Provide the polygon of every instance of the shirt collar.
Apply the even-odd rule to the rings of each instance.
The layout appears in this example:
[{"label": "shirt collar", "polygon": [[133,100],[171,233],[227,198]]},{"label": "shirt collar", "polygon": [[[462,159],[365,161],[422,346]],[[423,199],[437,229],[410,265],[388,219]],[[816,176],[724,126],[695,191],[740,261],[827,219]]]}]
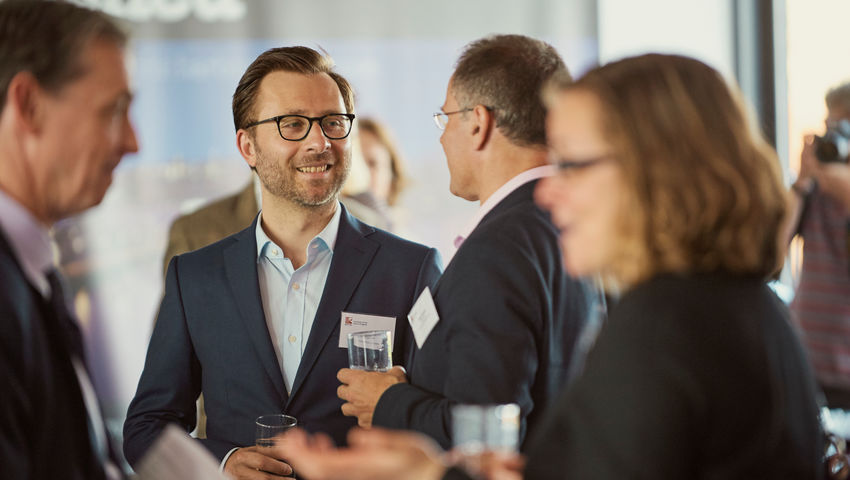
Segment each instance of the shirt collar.
[{"label": "shirt collar", "polygon": [[474,230],[483,218],[497,205],[505,198],[521,186],[531,181],[545,177],[552,176],[555,172],[555,168],[549,164],[543,166],[535,167],[522,172],[509,180],[498,189],[481,205],[476,214],[461,232],[459,233],[454,242],[456,248],[459,248],[463,242]]},{"label": "shirt collar", "polygon": [[55,268],[51,239],[48,228],[36,220],[29,211],[0,189],[0,227],[7,236],[11,247],[22,268],[26,277],[44,297],[49,297],[50,289],[46,276],[47,269]]},{"label": "shirt collar", "polygon": [[[338,200],[335,212],[325,228],[310,241],[310,245],[323,245],[332,253],[335,246],[336,239],[338,234],[342,208]],[[270,239],[261,226],[262,222],[262,211],[260,211],[255,230],[255,234],[257,245],[257,258],[258,262],[263,256],[276,256],[269,254],[269,249],[276,244]],[[283,257],[282,249],[278,256]],[[310,254],[308,245],[308,258]]]}]

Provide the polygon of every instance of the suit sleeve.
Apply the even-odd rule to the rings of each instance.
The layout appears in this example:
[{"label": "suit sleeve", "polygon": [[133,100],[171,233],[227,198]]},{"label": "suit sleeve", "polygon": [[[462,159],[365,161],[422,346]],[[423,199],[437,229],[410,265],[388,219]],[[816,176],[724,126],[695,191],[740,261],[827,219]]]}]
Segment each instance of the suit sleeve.
[{"label": "suit sleeve", "polygon": [[194,429],[196,421],[196,400],[201,390],[201,371],[199,362],[195,355],[187,325],[180,293],[179,264],[180,257],[176,257],[170,263],[167,271],[165,293],[149,345],[144,367],[135,396],[130,404],[124,427],[124,454],[131,465],[137,464],[167,424],[175,423],[189,432]]},{"label": "suit sleeve", "polygon": [[0,396],[0,478],[30,479],[32,475],[28,468],[36,454],[32,448],[32,442],[27,434],[30,406],[32,402],[27,391],[25,365],[23,350],[27,344],[21,325],[25,323],[18,314],[13,298],[23,292],[11,292],[8,298],[3,290],[0,294],[0,317],[3,321],[0,342],[0,380],[4,391]]},{"label": "suit sleeve", "polygon": [[434,248],[429,248],[420,270],[418,277],[416,291],[414,298],[414,302],[425,288],[428,287],[433,291],[442,272],[442,260],[438,251]]},{"label": "suit sleeve", "polygon": [[458,403],[492,404],[513,402],[519,404],[522,412],[521,441],[525,430],[525,419],[534,406],[530,392],[538,370],[537,343],[545,314],[542,310],[551,304],[551,292],[530,232],[519,228],[511,228],[488,239],[464,246],[463,263],[456,265],[453,282],[441,284],[435,300],[442,325],[435,328],[445,328],[445,346],[424,344],[423,348],[431,348],[430,356],[442,351],[452,362],[446,372],[428,372],[445,377],[442,395],[410,384],[395,384],[383,394],[376,406],[373,423],[385,427],[411,429],[428,434],[445,448],[451,447],[451,407]]}]

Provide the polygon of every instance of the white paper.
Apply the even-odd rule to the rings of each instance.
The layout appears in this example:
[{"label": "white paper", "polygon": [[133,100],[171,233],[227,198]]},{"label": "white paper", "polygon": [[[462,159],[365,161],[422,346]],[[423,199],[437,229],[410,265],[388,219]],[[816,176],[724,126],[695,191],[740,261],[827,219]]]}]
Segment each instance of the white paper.
[{"label": "white paper", "polygon": [[426,287],[413,306],[408,316],[408,320],[411,326],[417,346],[421,349],[439,319],[437,311],[429,288]]},{"label": "white paper", "polygon": [[174,424],[168,424],[141,461],[136,471],[138,480],[229,480],[229,477],[219,471],[219,463],[211,453]]},{"label": "white paper", "polygon": [[339,344],[339,348],[348,348],[348,334],[351,333],[376,330],[387,330],[392,332],[391,339],[395,338],[395,330],[396,318],[392,317],[373,315],[353,313],[342,311],[341,316]]}]

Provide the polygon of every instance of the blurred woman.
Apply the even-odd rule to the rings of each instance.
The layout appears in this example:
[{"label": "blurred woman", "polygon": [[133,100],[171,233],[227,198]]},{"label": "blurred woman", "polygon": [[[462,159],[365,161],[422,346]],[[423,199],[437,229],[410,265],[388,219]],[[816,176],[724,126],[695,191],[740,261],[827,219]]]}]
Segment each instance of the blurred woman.
[{"label": "blurred woman", "polygon": [[[560,229],[565,268],[575,276],[602,276],[608,286],[621,294],[587,359],[583,372],[556,403],[530,443],[524,479],[815,479],[821,476],[822,443],[813,377],[784,305],[764,283],[782,261],[779,232],[786,210],[777,157],[747,118],[740,101],[716,71],[694,59],[665,55],[647,55],[619,61],[594,69],[575,83],[555,78],[548,93],[547,135],[558,174],[538,184],[537,199]],[[293,459],[300,458],[315,478],[388,478],[443,479],[467,478],[463,471],[448,469],[443,458],[421,438],[407,432],[355,431],[348,450],[331,451],[325,442],[296,433],[281,445]],[[519,478],[507,463],[491,462],[487,478]]]},{"label": "blurred woman", "polygon": [[540,183],[536,196],[560,229],[566,269],[576,276],[600,275],[622,293],[586,362],[585,371],[554,409],[548,427],[531,446],[526,478],[818,478],[821,442],[813,378],[803,350],[789,322],[789,312],[764,282],[781,265],[780,230],[785,213],[784,193],[777,158],[746,116],[741,102],[716,71],[695,60],[679,56],[647,55],[612,63],[590,72],[575,83],[555,80],[548,96],[547,136],[559,174]]},{"label": "blurred woman", "polygon": [[363,155],[370,172],[370,191],[381,201],[392,207],[397,205],[399,196],[404,189],[408,181],[405,172],[404,163],[398,149],[386,128],[376,120],[371,118],[358,119],[360,144]]}]

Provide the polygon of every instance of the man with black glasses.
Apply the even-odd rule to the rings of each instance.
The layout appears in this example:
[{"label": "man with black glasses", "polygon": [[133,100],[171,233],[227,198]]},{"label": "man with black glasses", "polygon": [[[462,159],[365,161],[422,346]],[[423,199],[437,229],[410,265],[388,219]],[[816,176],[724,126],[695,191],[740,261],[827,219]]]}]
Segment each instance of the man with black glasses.
[{"label": "man with black glasses", "polygon": [[587,318],[591,297],[589,288],[564,273],[558,245],[558,233],[547,214],[534,204],[533,191],[539,179],[550,174],[544,127],[545,111],[540,97],[543,85],[554,73],[567,71],[555,48],[541,41],[518,35],[500,35],[477,40],[466,47],[450,80],[441,112],[434,114],[451,177],[450,192],[467,200],[480,202],[480,210],[454,243],[459,247],[433,292],[433,308],[425,300],[410,315],[419,348],[409,369],[409,384],[397,372],[377,373],[344,369],[339,375],[344,414],[357,416],[360,424],[416,430],[430,435],[446,448],[451,447],[452,406],[460,403],[477,404],[517,403],[521,409],[520,442],[538,423],[547,404],[567,380],[576,339]]},{"label": "man with black glasses", "polygon": [[441,269],[437,251],[409,242],[359,222],[340,205],[337,196],[350,168],[353,92],[347,81],[334,70],[331,58],[305,47],[274,48],[260,55],[246,70],[232,98],[238,150],[262,182],[262,210],[250,227],[202,249],[172,258],[166,276],[166,289],[137,392],[126,419],[124,451],[131,464],[138,461],[167,423],[177,423],[190,432],[195,426],[195,401],[202,391],[207,415],[206,439],[198,440],[220,459],[224,470],[238,480],[291,474],[290,466],[255,445],[255,420],[260,415],[282,413],[296,417],[300,426],[315,432],[324,432],[341,445],[355,420],[341,415],[335,373],[348,364],[347,350],[339,347],[351,323],[363,325],[377,320],[376,329],[394,323],[394,361],[401,364],[412,342],[405,318],[419,292],[435,283]]}]

